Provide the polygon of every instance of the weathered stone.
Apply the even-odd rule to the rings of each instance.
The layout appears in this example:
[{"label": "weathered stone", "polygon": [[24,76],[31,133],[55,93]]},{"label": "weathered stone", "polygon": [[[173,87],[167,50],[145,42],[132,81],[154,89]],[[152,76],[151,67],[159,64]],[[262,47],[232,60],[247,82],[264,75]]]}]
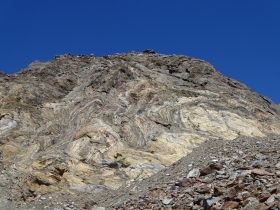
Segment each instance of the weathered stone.
[{"label": "weathered stone", "polygon": [[199,193],[209,193],[210,191],[209,187],[208,186],[204,184],[201,184],[197,186],[195,190]]},{"label": "weathered stone", "polygon": [[193,169],[188,173],[187,177],[190,178],[195,178],[199,177],[200,173],[199,169]]},{"label": "weathered stone", "polygon": [[210,174],[214,172],[213,168],[212,168],[209,166],[206,167],[200,170],[200,175],[203,176]]},{"label": "weathered stone", "polygon": [[227,184],[228,187],[232,187],[238,184],[237,183],[237,182],[233,180],[234,181],[229,181]]},{"label": "weathered stone", "polygon": [[179,186],[182,187],[187,187],[191,185],[192,183],[191,179],[187,178],[182,179],[179,183]]},{"label": "weathered stone", "polygon": [[89,201],[87,201],[84,206],[83,208],[85,209],[89,209],[94,205],[97,203],[92,200]]},{"label": "weathered stone", "polygon": [[244,208],[242,209],[247,210],[254,210],[258,209],[259,203],[259,201],[255,198],[251,197],[246,200],[247,201],[249,202],[244,206]]},{"label": "weathered stone", "polygon": [[214,189],[214,195],[217,196],[224,194],[225,190],[224,188],[215,186]]},{"label": "weathered stone", "polygon": [[275,199],[274,195],[270,195],[270,196],[265,202],[268,206],[273,205],[275,200]]},{"label": "weathered stone", "polygon": [[210,197],[208,198],[203,200],[203,204],[204,210],[210,210],[212,205],[218,203],[220,199],[216,197]]},{"label": "weathered stone", "polygon": [[234,187],[230,187],[232,188],[228,188],[225,195],[226,197],[227,198],[231,200],[235,197],[236,197],[236,193],[237,193]]},{"label": "weathered stone", "polygon": [[234,209],[239,206],[239,202],[231,201],[227,201],[229,202],[225,202],[222,207],[222,210],[227,210]]},{"label": "weathered stone", "polygon": [[266,201],[271,195],[270,193],[262,193],[259,198],[259,201],[262,202]]},{"label": "weathered stone", "polygon": [[170,204],[173,200],[172,198],[164,198],[162,201],[163,204],[166,205]]},{"label": "weathered stone", "polygon": [[261,169],[253,169],[251,172],[254,174],[263,176],[264,175],[273,176],[276,174],[272,173],[271,173]]}]

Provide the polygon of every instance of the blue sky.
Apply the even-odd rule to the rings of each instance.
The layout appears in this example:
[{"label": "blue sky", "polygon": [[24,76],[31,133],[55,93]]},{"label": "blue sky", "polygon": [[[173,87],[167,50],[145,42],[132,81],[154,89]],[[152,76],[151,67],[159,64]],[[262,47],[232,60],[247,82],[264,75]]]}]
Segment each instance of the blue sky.
[{"label": "blue sky", "polygon": [[280,0],[264,0],[199,0],[195,1],[177,0],[96,0],[75,1],[71,0],[51,0],[45,1],[25,0],[0,1],[0,70],[10,74],[19,71],[35,60],[46,61],[53,59],[54,55],[67,53],[74,54],[88,54],[93,53],[99,56],[111,54],[135,51],[140,52],[149,48],[163,54],[174,54],[191,56],[205,60],[211,63],[224,75],[238,80],[259,93],[267,96],[275,102],[280,103],[279,85],[280,71]]}]

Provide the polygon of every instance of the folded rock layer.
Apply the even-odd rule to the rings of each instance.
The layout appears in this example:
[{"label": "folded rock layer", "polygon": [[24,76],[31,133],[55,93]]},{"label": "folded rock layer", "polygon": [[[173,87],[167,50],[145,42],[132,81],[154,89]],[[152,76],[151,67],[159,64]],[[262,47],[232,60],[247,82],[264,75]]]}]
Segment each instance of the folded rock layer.
[{"label": "folded rock layer", "polygon": [[36,61],[18,73],[12,75],[0,74],[0,168],[4,181],[0,181],[0,188],[6,189],[10,186],[9,196],[27,200],[43,194],[63,190],[87,192],[99,192],[103,187],[116,189],[120,187],[129,185],[131,181],[147,178],[182,158],[207,139],[217,139],[232,140],[240,136],[255,137],[263,137],[273,134],[280,135],[280,107],[267,98],[258,94],[236,80],[223,76],[210,64],[202,60],[185,56],[165,55],[157,54],[151,51],[140,53],[117,54],[105,57],[61,55],[46,63]]}]

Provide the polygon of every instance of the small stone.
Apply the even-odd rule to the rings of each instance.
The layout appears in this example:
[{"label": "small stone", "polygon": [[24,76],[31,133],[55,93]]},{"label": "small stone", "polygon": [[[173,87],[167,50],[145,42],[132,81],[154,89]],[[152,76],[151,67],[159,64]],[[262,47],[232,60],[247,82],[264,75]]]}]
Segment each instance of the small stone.
[{"label": "small stone", "polygon": [[241,172],[241,176],[245,176],[251,174],[252,171],[250,170],[244,170]]},{"label": "small stone", "polygon": [[207,185],[203,184],[200,185],[196,187],[196,192],[201,193],[209,193],[210,191],[209,187]]},{"label": "small stone", "polygon": [[200,175],[203,176],[213,173],[215,171],[209,166],[206,167],[201,170],[200,171]]},{"label": "small stone", "polygon": [[275,198],[279,200],[280,200],[280,193],[279,193],[275,195]]},{"label": "small stone", "polygon": [[236,198],[237,201],[243,201],[243,199],[242,195],[239,194]]},{"label": "small stone", "polygon": [[267,204],[269,206],[273,204],[275,200],[275,199],[274,195],[272,195],[266,200],[265,204]]},{"label": "small stone", "polygon": [[105,210],[105,207],[94,207],[90,210]]},{"label": "small stone", "polygon": [[255,170],[254,168],[251,172],[254,174],[263,176],[264,175],[273,176],[276,174],[272,173],[271,173],[267,171],[260,169],[255,168]]},{"label": "small stone", "polygon": [[185,197],[185,194],[181,194],[180,193],[179,198],[181,198]]},{"label": "small stone", "polygon": [[166,205],[170,204],[173,200],[173,198],[164,198],[162,201],[163,204]]},{"label": "small stone", "polygon": [[254,210],[258,209],[259,203],[259,202],[256,198],[252,197],[249,197],[245,202],[246,204],[243,209],[244,210]]},{"label": "small stone", "polygon": [[268,186],[267,191],[271,194],[273,194],[277,192],[277,188],[273,186],[269,187]]},{"label": "small stone", "polygon": [[259,161],[253,161],[252,166],[252,167],[257,168],[259,168],[261,166],[261,162]]},{"label": "small stone", "polygon": [[200,174],[199,169],[195,168],[196,169],[193,169],[188,173],[187,178],[195,178],[199,177]]},{"label": "small stone", "polygon": [[240,150],[238,151],[239,155],[243,155],[244,154],[243,151]]},{"label": "small stone", "polygon": [[258,208],[258,210],[266,210],[270,209],[270,206],[268,206],[263,203],[259,203]]},{"label": "small stone", "polygon": [[236,198],[236,191],[234,187],[232,187],[228,189],[226,193],[226,198],[229,198],[230,200],[234,198],[235,196]]},{"label": "small stone", "polygon": [[262,193],[259,198],[259,201],[262,202],[266,201],[271,195],[271,194],[267,192],[268,193]]},{"label": "small stone", "polygon": [[212,166],[210,167],[217,170],[221,170],[223,167],[223,165],[219,163],[213,163],[209,166]]},{"label": "small stone", "polygon": [[228,179],[229,177],[229,175],[218,175],[217,174],[216,179]]},{"label": "small stone", "polygon": [[278,185],[276,189],[276,193],[280,193],[280,185]]},{"label": "small stone", "polygon": [[221,187],[216,187],[218,186],[214,187],[214,195],[217,196],[224,194],[225,189]]},{"label": "small stone", "polygon": [[182,179],[180,182],[179,180],[179,185],[177,186],[183,187],[187,187],[191,185],[192,183],[190,179],[186,178]]},{"label": "small stone", "polygon": [[89,201],[88,200],[85,204],[84,209],[89,209],[94,205],[97,203],[92,200]]},{"label": "small stone", "polygon": [[232,201],[228,201],[227,203],[226,201],[222,207],[222,210],[227,210],[234,209],[239,206],[239,202]]},{"label": "small stone", "polygon": [[212,177],[206,177],[201,181],[204,183],[212,183],[214,180],[214,178]]},{"label": "small stone", "polygon": [[226,171],[224,170],[221,170],[217,171],[217,174],[221,175],[225,175],[226,173]]},{"label": "small stone", "polygon": [[228,187],[231,187],[237,184],[237,182],[233,180],[231,182],[230,180],[227,184]]},{"label": "small stone", "polygon": [[214,204],[218,203],[220,199],[217,197],[210,197],[208,198],[203,200],[203,202],[204,210],[208,210],[209,209],[210,210],[211,206]]}]

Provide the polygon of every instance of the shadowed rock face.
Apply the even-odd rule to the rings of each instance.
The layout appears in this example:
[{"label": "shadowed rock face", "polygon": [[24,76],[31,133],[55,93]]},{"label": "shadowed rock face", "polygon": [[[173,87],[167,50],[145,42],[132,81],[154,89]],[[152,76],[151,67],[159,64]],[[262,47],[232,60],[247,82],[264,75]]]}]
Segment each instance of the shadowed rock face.
[{"label": "shadowed rock face", "polygon": [[6,181],[0,182],[0,188],[12,187],[11,194],[23,199],[29,199],[42,194],[66,189],[84,191],[98,191],[104,187],[117,188],[128,184],[133,180],[146,178],[183,157],[202,142],[209,138],[232,140],[239,136],[262,137],[274,134],[280,134],[280,108],[270,100],[256,93],[237,81],[223,76],[211,65],[205,61],[184,56],[168,56],[146,52],[142,53],[117,54],[112,56],[95,57],[63,55],[43,64],[36,61],[20,72],[12,75],[0,74],[0,169]]}]

